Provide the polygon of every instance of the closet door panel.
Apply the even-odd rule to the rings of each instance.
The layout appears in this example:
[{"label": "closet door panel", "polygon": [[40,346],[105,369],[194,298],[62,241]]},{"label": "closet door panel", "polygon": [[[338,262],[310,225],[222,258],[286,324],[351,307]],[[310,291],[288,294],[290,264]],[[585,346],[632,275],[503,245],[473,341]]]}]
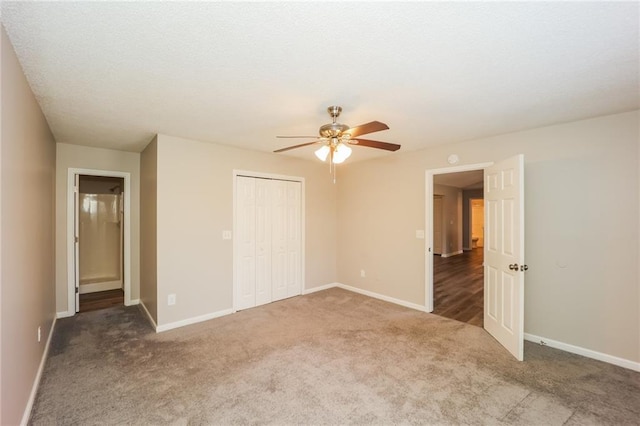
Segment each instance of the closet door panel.
[{"label": "closet door panel", "polygon": [[272,292],[272,301],[282,300],[288,296],[287,289],[287,204],[287,182],[275,180],[270,182],[272,190],[271,194],[272,198]]},{"label": "closet door panel", "polygon": [[286,212],[287,230],[286,234],[287,258],[287,296],[289,297],[301,294],[302,281],[301,272],[301,184],[298,182],[286,182],[286,189],[287,193],[286,202]]},{"label": "closet door panel", "polygon": [[271,274],[272,265],[271,244],[271,181],[262,179],[255,179],[256,183],[256,232],[255,236],[256,242],[256,290],[256,306],[272,302],[272,293],[271,289],[272,285]]},{"label": "closet door panel", "polygon": [[236,228],[238,243],[238,257],[236,260],[236,270],[238,274],[236,291],[237,309],[245,309],[255,306],[256,302],[255,292],[256,284],[256,241],[255,237],[256,233],[256,206],[255,179],[238,176],[236,183],[236,197],[237,203],[236,207],[237,223]]}]

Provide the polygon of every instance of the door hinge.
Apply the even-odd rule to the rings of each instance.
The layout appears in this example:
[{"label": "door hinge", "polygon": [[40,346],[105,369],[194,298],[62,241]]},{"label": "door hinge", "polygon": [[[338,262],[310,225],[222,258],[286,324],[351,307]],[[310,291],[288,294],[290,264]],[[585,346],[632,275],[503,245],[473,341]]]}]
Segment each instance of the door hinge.
[{"label": "door hinge", "polygon": [[79,293],[79,287],[75,287],[75,292],[76,294]]},{"label": "door hinge", "polygon": [[76,235],[74,238],[75,243],[78,243],[79,241],[79,239]]}]

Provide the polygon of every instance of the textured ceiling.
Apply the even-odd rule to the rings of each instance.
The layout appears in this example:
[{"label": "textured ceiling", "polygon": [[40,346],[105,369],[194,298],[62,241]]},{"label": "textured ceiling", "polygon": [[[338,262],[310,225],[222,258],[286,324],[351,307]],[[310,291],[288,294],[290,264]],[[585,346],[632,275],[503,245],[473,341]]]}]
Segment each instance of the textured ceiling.
[{"label": "textured ceiling", "polygon": [[[298,141],[275,139],[275,135],[316,134],[319,125],[331,122],[325,107],[336,104],[344,107],[340,122],[353,126],[373,120],[385,121],[391,128],[369,138],[402,144],[402,150],[415,150],[432,145],[471,139],[639,108],[639,3],[581,2],[450,2],[352,2],[272,2],[260,3],[212,2],[2,2],[2,21],[58,142],[140,151],[156,132],[269,152]],[[367,148],[356,148],[350,161],[394,154]],[[310,147],[281,154],[312,158]]]}]

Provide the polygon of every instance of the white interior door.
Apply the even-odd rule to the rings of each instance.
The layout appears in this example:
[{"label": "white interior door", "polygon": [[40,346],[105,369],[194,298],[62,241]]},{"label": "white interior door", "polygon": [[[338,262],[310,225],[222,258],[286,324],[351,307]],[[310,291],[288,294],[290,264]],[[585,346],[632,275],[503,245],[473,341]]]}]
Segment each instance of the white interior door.
[{"label": "white interior door", "polygon": [[256,179],[241,176],[237,176],[236,185],[236,237],[238,246],[236,260],[236,309],[244,309],[256,306]]},{"label": "white interior door", "polygon": [[79,200],[80,196],[79,189],[79,185],[80,175],[75,173],[74,178],[74,269],[75,301],[75,313],[79,312],[80,306],[79,300],[80,280],[80,256],[79,237],[80,209]]},{"label": "white interior door", "polygon": [[486,168],[484,173],[485,223],[484,260],[485,264],[484,285],[484,328],[519,360],[523,360],[524,333],[523,328],[524,316],[524,155],[518,155]]},{"label": "white interior door", "polygon": [[442,196],[434,196],[433,201],[433,254],[442,254],[443,240],[443,200]]}]

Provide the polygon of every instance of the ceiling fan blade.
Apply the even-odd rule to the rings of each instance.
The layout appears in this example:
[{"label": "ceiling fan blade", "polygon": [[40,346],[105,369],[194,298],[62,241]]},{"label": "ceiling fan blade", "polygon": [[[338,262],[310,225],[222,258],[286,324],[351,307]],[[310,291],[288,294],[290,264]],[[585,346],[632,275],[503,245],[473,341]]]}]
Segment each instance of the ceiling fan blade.
[{"label": "ceiling fan blade", "polygon": [[396,151],[400,149],[401,145],[390,143],[378,141],[363,139],[357,138],[359,139],[352,139],[348,141],[349,144],[368,147],[382,149],[390,151]]},{"label": "ceiling fan blade", "polygon": [[325,141],[321,140],[317,140],[315,141],[287,147],[279,149],[274,151],[274,153],[277,153],[286,151],[298,148],[315,144],[320,143]]},{"label": "ceiling fan blade", "polygon": [[318,136],[316,135],[314,136],[276,136],[276,138],[318,138]]},{"label": "ceiling fan blade", "polygon": [[350,128],[342,133],[349,133],[353,139],[358,136],[371,133],[389,129],[389,127],[385,124],[377,121],[373,121],[368,123],[351,128]]}]

